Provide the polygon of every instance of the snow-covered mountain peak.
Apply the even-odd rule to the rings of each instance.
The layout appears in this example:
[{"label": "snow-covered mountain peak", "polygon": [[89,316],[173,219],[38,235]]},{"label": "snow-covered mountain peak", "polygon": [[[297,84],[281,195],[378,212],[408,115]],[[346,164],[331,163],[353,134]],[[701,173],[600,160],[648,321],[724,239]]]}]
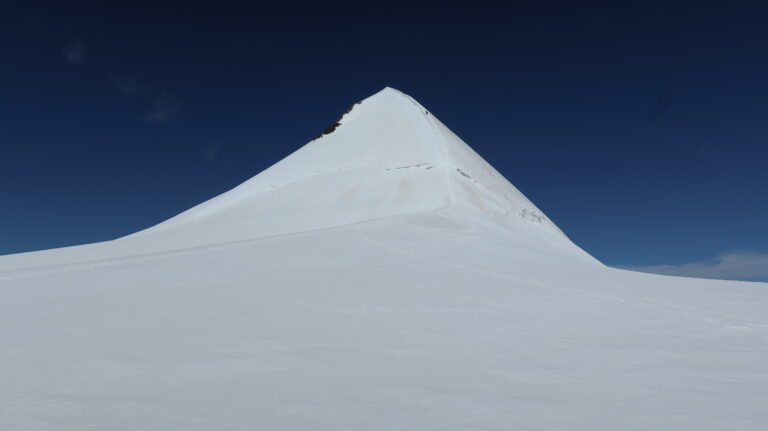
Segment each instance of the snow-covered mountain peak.
[{"label": "snow-covered mountain peak", "polygon": [[37,264],[44,255],[61,262],[71,258],[114,256],[192,248],[329,229],[364,223],[394,222],[411,223],[430,229],[442,226],[470,235],[485,235],[505,242],[529,255],[552,255],[594,263],[598,262],[575,245],[532,203],[500,174],[413,98],[391,88],[386,88],[355,104],[322,134],[277,163],[236,187],[149,229],[106,243],[83,247],[80,253],[53,250],[28,256],[5,258],[4,264],[14,266]]},{"label": "snow-covered mountain peak", "polygon": [[[176,233],[177,238],[206,237],[205,241],[227,241],[292,233],[411,214],[452,212],[454,218],[459,217],[469,226],[486,225],[538,243],[555,244],[558,249],[576,250],[576,254],[587,255],[569,241],[546,216],[509,182],[418,102],[400,91],[388,87],[354,105],[319,136],[290,155],[237,187],[135,236]],[[187,232],[194,227],[194,236]]]}]

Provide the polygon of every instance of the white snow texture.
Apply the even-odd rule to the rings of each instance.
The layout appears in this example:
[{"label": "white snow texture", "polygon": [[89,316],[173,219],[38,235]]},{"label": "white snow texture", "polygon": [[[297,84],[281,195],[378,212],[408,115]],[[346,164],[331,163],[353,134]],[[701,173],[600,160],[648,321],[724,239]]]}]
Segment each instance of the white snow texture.
[{"label": "white snow texture", "polygon": [[238,187],[147,230],[109,242],[0,257],[0,430],[419,430],[768,430],[768,284],[694,279],[644,274],[605,267],[570,241],[540,210],[418,102],[388,87],[356,105],[340,121],[339,126]]}]

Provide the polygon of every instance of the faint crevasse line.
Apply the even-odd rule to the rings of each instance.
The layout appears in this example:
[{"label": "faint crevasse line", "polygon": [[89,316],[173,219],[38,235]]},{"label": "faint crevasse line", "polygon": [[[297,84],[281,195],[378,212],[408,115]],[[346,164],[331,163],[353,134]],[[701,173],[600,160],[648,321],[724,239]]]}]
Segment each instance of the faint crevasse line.
[{"label": "faint crevasse line", "polygon": [[424,167],[425,170],[429,170],[435,167],[435,166],[436,165],[425,162],[424,162],[413,165],[399,166],[391,168],[385,168],[385,170],[389,171],[394,170],[398,170],[414,168]]}]

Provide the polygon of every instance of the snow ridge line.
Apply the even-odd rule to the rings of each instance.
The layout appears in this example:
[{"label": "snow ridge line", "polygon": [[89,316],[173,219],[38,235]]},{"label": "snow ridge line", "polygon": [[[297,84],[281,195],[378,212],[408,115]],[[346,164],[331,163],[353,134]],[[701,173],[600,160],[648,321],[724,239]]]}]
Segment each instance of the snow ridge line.
[{"label": "snow ridge line", "polygon": [[457,202],[453,188],[450,179],[450,167],[454,167],[456,164],[448,152],[444,134],[439,129],[428,110],[414,99],[408,95],[390,87],[386,87],[384,88],[395,92],[403,97],[410,102],[422,112],[425,116],[427,121],[439,139],[438,144],[439,148],[443,155],[445,174],[445,182],[449,192],[450,204],[441,210],[448,210],[456,206]]}]

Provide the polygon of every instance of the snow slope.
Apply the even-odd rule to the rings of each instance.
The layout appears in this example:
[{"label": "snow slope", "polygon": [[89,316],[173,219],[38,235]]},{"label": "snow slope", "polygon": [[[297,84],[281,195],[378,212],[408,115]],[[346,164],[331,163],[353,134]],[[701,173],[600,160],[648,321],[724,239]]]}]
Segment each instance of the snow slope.
[{"label": "snow slope", "polygon": [[763,430],[768,424],[768,284],[687,279],[608,269],[571,242],[542,212],[415,100],[395,90],[386,89],[356,105],[340,120],[340,126],[238,187],[150,229],[111,242],[0,257],[0,429],[17,430],[561,430]]}]

